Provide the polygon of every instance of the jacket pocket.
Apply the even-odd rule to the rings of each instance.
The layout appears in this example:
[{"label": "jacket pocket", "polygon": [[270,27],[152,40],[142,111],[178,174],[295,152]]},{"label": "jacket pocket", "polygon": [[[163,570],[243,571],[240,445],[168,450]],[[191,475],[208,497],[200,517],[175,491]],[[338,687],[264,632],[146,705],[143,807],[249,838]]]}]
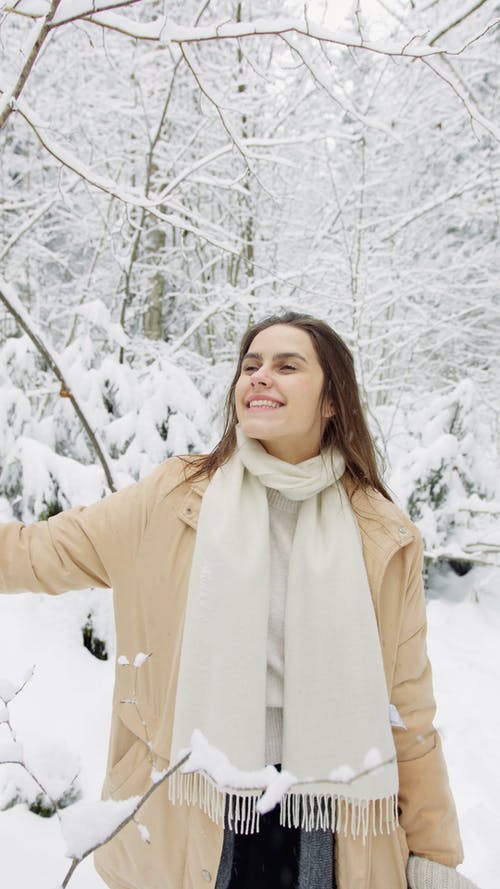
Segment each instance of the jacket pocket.
[{"label": "jacket pocket", "polygon": [[[108,773],[105,784],[106,795],[114,798],[123,799],[136,793],[144,793],[147,788],[144,784],[145,769],[148,757],[148,749],[145,743],[139,738],[136,737],[131,746],[126,752],[115,764]],[[141,776],[140,782],[142,786],[135,791],[131,789],[134,776]]]}]

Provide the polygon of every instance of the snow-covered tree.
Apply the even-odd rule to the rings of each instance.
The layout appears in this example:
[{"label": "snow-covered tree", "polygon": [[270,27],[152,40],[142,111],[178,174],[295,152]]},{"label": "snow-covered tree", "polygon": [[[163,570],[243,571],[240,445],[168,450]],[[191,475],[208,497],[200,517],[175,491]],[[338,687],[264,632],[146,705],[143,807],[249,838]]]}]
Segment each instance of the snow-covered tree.
[{"label": "snow-covered tree", "polygon": [[500,538],[498,534],[498,515],[500,511],[500,486],[494,458],[494,446],[488,426],[484,422],[484,405],[478,404],[478,393],[471,381],[465,378],[450,393],[433,398],[426,406],[414,412],[409,419],[410,430],[419,443],[409,451],[399,463],[392,479],[393,486],[401,498],[404,506],[423,534],[428,557],[447,558],[458,571],[466,571],[474,562],[495,564],[490,555],[497,555],[500,550]]}]

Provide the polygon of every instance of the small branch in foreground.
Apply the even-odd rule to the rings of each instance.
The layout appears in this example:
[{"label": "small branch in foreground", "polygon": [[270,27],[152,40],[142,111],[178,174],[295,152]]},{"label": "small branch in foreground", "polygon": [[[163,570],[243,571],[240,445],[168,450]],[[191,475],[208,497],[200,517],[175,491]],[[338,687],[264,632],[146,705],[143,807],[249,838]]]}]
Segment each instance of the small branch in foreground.
[{"label": "small branch in foreground", "polygon": [[144,804],[161,784],[179,769],[190,757],[192,751],[189,750],[170,768],[161,773],[161,777],[155,782],[151,786],[148,790],[138,801],[131,812],[119,824],[103,841],[95,844],[84,852],[80,858],[73,858],[71,865],[61,885],[61,889],[66,889],[73,874],[80,863],[97,849],[111,841],[128,823],[134,820],[137,813]]},{"label": "small branch in foreground", "polygon": [[[21,693],[32,678],[34,673],[34,665],[27,672],[21,684],[16,687],[11,685],[10,681],[0,680],[0,702],[3,703],[4,709],[0,722],[6,726],[11,738],[11,744],[14,745],[14,755],[10,758],[4,755],[0,760],[0,765],[15,765],[20,766],[31,779],[48,802],[57,815],[60,808],[58,800],[51,795],[47,788],[26,763],[24,759],[24,754],[22,746],[18,741],[15,729],[12,723],[9,708],[10,702],[16,698]],[[66,787],[68,791],[74,784],[78,775],[75,775]],[[20,755],[16,758],[15,748],[18,746]]]}]

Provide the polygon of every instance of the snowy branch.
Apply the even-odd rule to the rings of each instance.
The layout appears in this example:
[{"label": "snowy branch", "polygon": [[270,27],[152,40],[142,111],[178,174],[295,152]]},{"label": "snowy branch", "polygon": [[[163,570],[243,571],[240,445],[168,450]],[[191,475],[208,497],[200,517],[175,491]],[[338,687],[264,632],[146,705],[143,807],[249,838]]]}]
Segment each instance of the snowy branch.
[{"label": "snowy branch", "polygon": [[[23,236],[28,231],[48,212],[61,197],[59,194],[50,198],[39,207],[35,211],[11,236],[0,253],[0,264],[4,260],[10,251]],[[65,194],[69,193],[77,184],[80,179],[75,179],[67,188]]]},{"label": "snowy branch", "polygon": [[[209,743],[200,730],[195,729],[190,740],[190,755],[182,773],[198,772],[206,776],[218,787],[227,791],[235,791],[242,790],[262,793],[257,806],[258,813],[263,814],[273,809],[287,792],[295,787],[318,783],[345,786],[350,786],[363,777],[396,762],[396,754],[383,760],[377,748],[372,748],[366,752],[362,769],[355,769],[349,764],[339,764],[327,776],[300,778],[285,770],[279,772],[272,764],[253,771],[242,770],[233,765],[225,753]],[[406,726],[394,706],[390,704],[391,724],[395,730],[406,730]],[[422,741],[434,734],[433,729],[420,737]]]},{"label": "snowy branch", "polygon": [[[103,2],[95,1],[89,9],[89,3],[84,0],[60,0],[57,12],[52,19],[51,28],[63,24],[101,12],[130,6],[142,1],[140,0],[103,0]],[[6,0],[0,3],[0,10],[6,14],[13,14],[32,19],[40,19],[46,17],[51,7],[49,0],[22,0],[12,3]]]},{"label": "snowy branch", "polygon": [[439,77],[449,85],[466,109],[472,121],[477,123],[493,136],[496,141],[500,142],[500,127],[483,115],[478,108],[474,100],[461,85],[453,70],[450,61],[446,59],[435,59],[431,61],[428,59],[423,59],[424,63]]},{"label": "snowy branch", "polygon": [[237,133],[225,114],[220,104],[207,88],[203,81],[201,74],[196,68],[194,59],[185,45],[180,45],[182,56],[187,66],[191,72],[199,89],[216,110],[222,124],[233,144],[244,160],[249,171],[265,192],[267,190],[258,175],[257,170],[254,165],[252,155],[248,153],[242,137]]},{"label": "snowy branch", "polygon": [[[23,118],[33,131],[45,149],[65,167],[75,173],[83,180],[116,198],[128,205],[141,208],[156,218],[174,227],[190,233],[225,251],[231,252],[235,251],[235,245],[222,241],[216,236],[189,223],[187,219],[180,215],[167,214],[157,209],[158,205],[166,202],[162,196],[153,200],[135,191],[128,191],[111,179],[95,173],[89,166],[82,162],[72,153],[42,132],[42,125],[36,121],[33,114],[24,103],[16,103],[15,109]],[[170,206],[175,206],[179,213],[188,216],[197,216],[195,212],[184,206],[170,202]],[[207,221],[207,226],[220,232],[220,227]]]},{"label": "snowy branch", "polygon": [[275,19],[259,19],[249,22],[223,22],[219,24],[197,27],[189,27],[178,25],[164,16],[150,23],[139,23],[111,12],[88,16],[86,20],[138,39],[175,44],[200,43],[218,40],[238,39],[259,36],[276,36],[292,33],[307,37],[320,42],[392,57],[401,57],[415,59],[444,54],[456,55],[462,51],[424,45],[419,48],[411,46],[411,40],[405,44],[366,42],[354,35],[343,33],[335,33],[322,25],[309,21],[307,24],[299,20],[285,18]]},{"label": "snowy branch", "polygon": [[471,6],[469,2],[462,10],[454,13],[454,15],[449,18],[447,22],[442,23],[434,32],[429,35],[427,41],[429,46],[433,46],[436,42],[451,30],[458,26],[472,14],[484,5],[489,0],[476,0],[478,1]]},{"label": "snowy branch", "polygon": [[[157,200],[161,204],[169,194],[177,189],[180,184],[189,179],[199,170],[209,165],[232,152],[234,147],[233,142],[231,141],[217,149],[191,163],[187,168],[176,175],[161,192]],[[276,148],[300,144],[307,144],[318,140],[315,133],[307,135],[287,138],[239,138],[239,144],[246,160],[250,158],[261,159],[263,157],[254,155],[252,149],[259,148]],[[235,180],[222,183],[224,187],[231,187]],[[237,178],[237,182],[245,175],[244,171]]]},{"label": "snowy branch", "polygon": [[[63,836],[66,841],[68,857],[72,858],[71,864],[61,884],[61,889],[66,889],[78,865],[97,849],[109,842],[131,821],[135,822],[145,843],[149,841],[147,828],[136,821],[136,815],[155,790],[187,762],[191,754],[190,750],[184,752],[173,766],[160,772],[151,769],[151,785],[145,793],[125,800],[110,800],[75,803],[62,810],[57,799],[53,798],[40,779],[26,763],[22,747],[17,740],[10,718],[8,707],[11,701],[19,695],[33,676],[33,668],[28,671],[20,685],[0,677],[0,724],[6,724],[11,741],[0,742],[0,764],[18,764],[30,777],[50,804],[59,819]],[[138,670],[148,657],[139,653],[135,658],[133,666]],[[74,777],[70,786],[75,782]]]},{"label": "snowy branch", "polygon": [[18,72],[13,75],[10,82],[2,91],[2,96],[0,100],[0,130],[12,112],[15,102],[19,97],[29,76],[41,49],[49,33],[50,25],[59,5],[62,0],[52,0],[47,12],[38,24],[34,26],[29,43],[24,47],[23,56],[25,60]]},{"label": "snowy branch", "polygon": [[[169,356],[175,355],[204,324],[213,316],[220,316],[225,312],[229,312],[236,307],[250,307],[254,305],[259,305],[259,299],[256,295],[260,289],[271,287],[276,281],[285,282],[293,281],[301,276],[302,270],[281,274],[271,272],[263,278],[253,280],[248,288],[239,292],[234,299],[225,299],[215,301],[196,317],[184,332],[169,348],[168,352]],[[307,289],[298,287],[303,293],[308,293]],[[254,262],[255,269],[263,268]]]},{"label": "snowy branch", "polygon": [[180,48],[185,62],[192,74],[198,87],[202,93],[215,108],[218,114],[222,124],[228,135],[231,141],[248,164],[248,158],[238,135],[225,115],[220,105],[207,89],[203,83],[200,74],[196,69],[194,60],[186,48],[181,43]]},{"label": "snowy branch", "polygon": [[[61,885],[61,889],[65,889],[79,864],[92,853],[110,841],[129,823],[134,820],[139,811],[156,790],[188,761],[191,751],[186,751],[177,761],[174,765],[164,771],[142,796],[131,798],[123,803],[129,803],[127,814],[121,818],[111,831],[107,831],[88,847],[79,852],[78,856],[74,857],[70,867]],[[119,801],[108,801],[95,804],[99,809],[109,802],[120,805]],[[83,815],[87,816],[85,810]]]},{"label": "snowy branch", "polygon": [[[432,212],[452,200],[462,195],[467,191],[471,189],[477,188],[482,184],[483,172],[479,171],[469,180],[459,186],[455,186],[444,193],[428,201],[424,204],[407,213],[404,219],[397,223],[386,233],[381,236],[381,241],[387,241],[393,238],[402,230],[427,214]],[[365,229],[373,225],[373,223],[365,223],[363,227]],[[381,220],[377,220],[377,225],[379,225]]]},{"label": "snowy branch", "polygon": [[310,73],[314,81],[344,112],[360,122],[364,126],[376,129],[382,132],[391,139],[401,143],[401,138],[387,125],[383,121],[368,116],[358,111],[347,98],[346,96],[340,96],[333,91],[333,86],[321,73],[311,60],[309,60],[296,44],[293,44],[288,38],[282,37],[293,53],[297,55],[301,62]]},{"label": "snowy branch", "polygon": [[96,0],[89,9],[88,0],[61,0],[57,13],[52,20],[51,27],[54,28],[77,20],[86,18],[97,13],[104,12],[118,8],[122,8],[134,5],[142,0],[100,0]]},{"label": "snowy branch", "polygon": [[[4,703],[0,712],[0,724],[6,725],[11,740],[5,742],[0,742],[0,764],[5,765],[11,764],[20,766],[24,771],[28,775],[55,812],[59,812],[59,801],[54,798],[45,785],[26,762],[22,745],[18,741],[15,730],[12,724],[8,705],[22,692],[33,676],[34,672],[34,666],[28,670],[21,683],[17,685],[4,678],[0,677],[0,701]],[[77,775],[75,775],[69,783],[67,790],[74,785]]]}]

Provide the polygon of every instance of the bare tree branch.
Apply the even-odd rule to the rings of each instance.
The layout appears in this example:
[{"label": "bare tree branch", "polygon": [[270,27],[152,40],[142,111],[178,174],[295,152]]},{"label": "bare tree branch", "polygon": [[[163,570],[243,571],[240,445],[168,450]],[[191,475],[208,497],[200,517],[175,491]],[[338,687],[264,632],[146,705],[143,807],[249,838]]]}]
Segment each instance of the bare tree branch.
[{"label": "bare tree branch", "polygon": [[[51,155],[68,169],[75,173],[83,180],[129,205],[142,208],[155,217],[175,227],[191,233],[214,245],[220,249],[231,252],[235,249],[235,245],[228,242],[224,242],[209,233],[210,229],[227,234],[216,224],[203,219],[199,221],[207,225],[207,229],[202,230],[188,221],[189,216],[200,216],[196,212],[187,207],[171,201],[166,201],[161,195],[153,200],[137,192],[124,189],[117,183],[108,177],[103,177],[95,173],[68,150],[55,143],[41,131],[41,126],[34,120],[31,112],[24,103],[16,103],[16,110],[28,124],[43,146]],[[180,215],[167,214],[157,209],[158,204],[166,203],[177,210]],[[232,234],[232,239],[237,240],[239,236]]]},{"label": "bare tree branch", "polygon": [[490,0],[478,0],[473,6],[468,6],[453,16],[445,24],[441,25],[428,37],[427,41],[429,46],[433,46],[436,42],[451,30],[456,27],[468,18],[472,14]]},{"label": "bare tree branch", "polygon": [[88,8],[88,4],[83,0],[82,5],[82,10],[75,9],[75,1],[71,0],[71,14],[67,16],[63,15],[66,5],[65,0],[62,0],[58,13],[54,18],[50,27],[55,28],[65,24],[86,18],[99,12],[105,12],[109,10],[131,6],[142,1],[140,0],[111,0],[105,0],[101,3],[97,0],[91,9]]},{"label": "bare tree branch", "polygon": [[235,147],[242,157],[248,169],[263,190],[270,196],[268,190],[260,178],[256,169],[252,161],[252,157],[246,149],[245,140],[238,135],[224,113],[220,105],[207,89],[203,83],[200,75],[196,68],[193,60],[190,56],[185,47],[181,43],[180,48],[184,59],[196,82],[199,89],[208,100],[215,108],[223,126]]},{"label": "bare tree branch", "polygon": [[500,142],[500,127],[484,116],[478,108],[474,100],[464,89],[458,80],[449,59],[439,59],[437,58],[433,60],[425,59],[421,60],[439,77],[449,85],[466,109],[470,117],[471,121],[477,123],[493,136],[496,141]]},{"label": "bare tree branch", "polygon": [[[0,263],[4,260],[10,251],[26,232],[30,230],[50,209],[56,203],[61,199],[61,194],[52,197],[42,204],[23,224],[11,237],[7,242],[0,254]],[[67,188],[65,194],[73,190],[80,180],[76,178]]]},{"label": "bare tree branch", "polygon": [[346,97],[340,97],[333,91],[332,87],[321,74],[317,68],[311,61],[307,59],[302,51],[286,37],[282,36],[282,38],[289,47],[292,52],[299,58],[304,66],[310,73],[315,83],[322,88],[335,104],[339,106],[345,113],[350,115],[364,125],[371,128],[377,129],[396,142],[401,142],[401,140],[389,126],[385,124],[380,120],[368,116],[358,111]]},{"label": "bare tree branch", "polygon": [[[404,219],[396,223],[393,228],[381,236],[381,242],[390,240],[406,227],[427,214],[432,212],[457,197],[461,196],[467,191],[479,187],[482,183],[483,172],[479,171],[470,179],[464,183],[462,183],[420,206],[405,215]],[[385,221],[379,219],[372,223],[365,223],[364,228],[366,229],[374,225],[379,225]]]}]

